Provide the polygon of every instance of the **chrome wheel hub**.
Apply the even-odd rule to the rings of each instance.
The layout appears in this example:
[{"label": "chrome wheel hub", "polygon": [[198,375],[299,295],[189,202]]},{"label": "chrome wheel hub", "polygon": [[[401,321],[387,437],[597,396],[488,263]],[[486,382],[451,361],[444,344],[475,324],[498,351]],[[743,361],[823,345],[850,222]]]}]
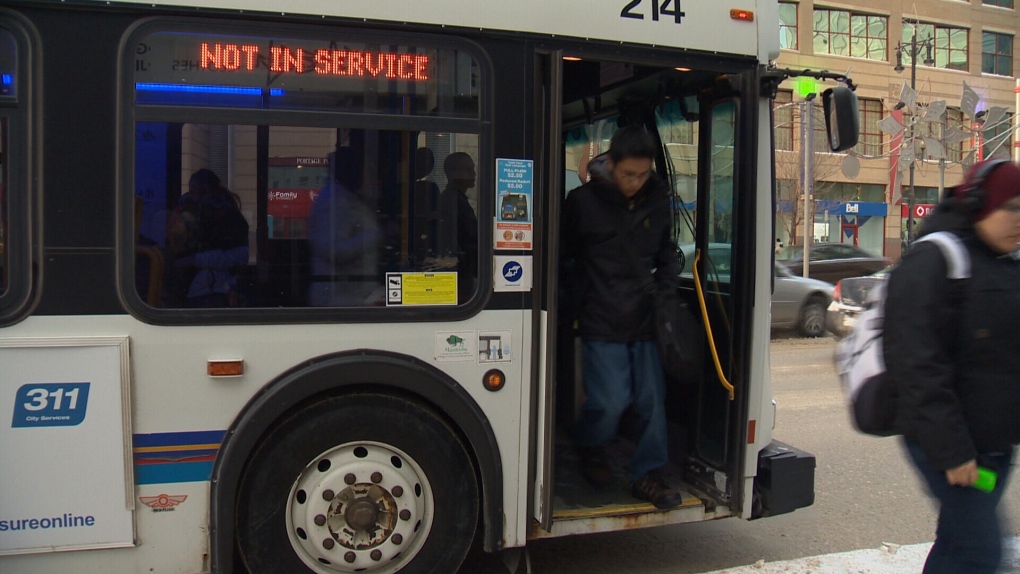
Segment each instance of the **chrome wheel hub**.
[{"label": "chrome wheel hub", "polygon": [[385,574],[397,571],[418,553],[431,530],[433,514],[433,498],[431,488],[421,468],[405,453],[392,446],[373,442],[357,442],[334,447],[314,459],[300,474],[292,487],[288,501],[287,526],[291,544],[298,555],[313,571],[324,574],[340,572],[369,572]]}]

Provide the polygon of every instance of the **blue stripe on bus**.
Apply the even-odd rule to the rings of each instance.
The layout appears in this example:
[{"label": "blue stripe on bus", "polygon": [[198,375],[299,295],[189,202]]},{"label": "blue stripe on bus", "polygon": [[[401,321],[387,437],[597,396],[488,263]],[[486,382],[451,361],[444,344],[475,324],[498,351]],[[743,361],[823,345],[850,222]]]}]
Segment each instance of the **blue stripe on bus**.
[{"label": "blue stripe on bus", "polygon": [[200,482],[210,480],[214,462],[218,449],[226,434],[226,430],[210,430],[139,434],[133,435],[135,483],[140,485],[187,482]]},{"label": "blue stripe on bus", "polygon": [[135,485],[141,485],[188,482],[201,482],[210,480],[213,467],[213,461],[206,462],[174,463],[135,465]]},{"label": "blue stripe on bus", "polygon": [[221,444],[226,433],[225,429],[212,431],[195,431],[140,434],[133,434],[133,444],[135,448],[142,447],[165,446],[182,446],[201,444]]}]

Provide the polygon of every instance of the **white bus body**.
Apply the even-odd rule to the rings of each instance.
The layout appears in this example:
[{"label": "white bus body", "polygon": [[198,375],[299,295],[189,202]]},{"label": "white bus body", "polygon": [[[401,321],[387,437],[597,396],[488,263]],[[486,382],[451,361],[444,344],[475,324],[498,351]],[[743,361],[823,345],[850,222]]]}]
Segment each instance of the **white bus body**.
[{"label": "white bus body", "polygon": [[[486,551],[519,551],[529,539],[791,511],[813,501],[813,457],[771,441],[774,414],[768,365],[773,199],[769,93],[761,88],[763,67],[779,53],[777,0],[643,0],[480,3],[451,0],[411,2],[250,1],[70,2],[16,0],[0,12],[0,230],[0,474],[0,571],[13,573],[228,572],[424,572],[457,570],[477,528]],[[567,430],[581,398],[570,327],[560,320],[556,219],[561,200],[579,181],[585,158],[603,149],[615,124],[635,115],[657,127],[664,154],[656,164],[677,190],[679,241],[731,245],[725,282],[703,261],[701,291],[720,365],[706,349],[702,372],[670,383],[671,470],[685,502],[665,512],[630,497],[626,486],[592,494],[579,484]],[[452,207],[440,190],[462,178],[452,159],[468,157],[477,173],[464,196],[478,223],[450,225],[477,239],[449,250],[443,244]],[[195,191],[200,171],[210,169],[233,195]],[[680,291],[698,309],[698,289],[688,280]],[[514,209],[501,218],[500,198],[509,195]],[[235,256],[242,262],[220,268],[209,262]]]}]

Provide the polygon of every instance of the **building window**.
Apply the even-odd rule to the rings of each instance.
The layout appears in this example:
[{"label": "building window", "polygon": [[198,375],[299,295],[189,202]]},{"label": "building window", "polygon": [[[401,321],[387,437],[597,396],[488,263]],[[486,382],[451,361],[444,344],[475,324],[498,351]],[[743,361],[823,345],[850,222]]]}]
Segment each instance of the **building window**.
[{"label": "building window", "polygon": [[1005,159],[1009,159],[1013,146],[1013,114],[1007,114],[1003,119],[990,126],[985,126],[983,133],[983,159],[1001,158]]},{"label": "building window", "polygon": [[982,5],[987,5],[1003,7],[1008,8],[1013,8],[1013,0],[982,0]]},{"label": "building window", "polygon": [[[962,162],[963,156],[963,141],[944,144],[948,161],[958,163]],[[961,128],[964,124],[964,116],[962,110],[958,108],[949,108],[946,112],[946,129],[952,127]]]},{"label": "building window", "polygon": [[869,156],[877,156],[882,154],[882,133],[877,126],[883,115],[883,107],[881,101],[876,99],[860,98],[859,103],[860,130],[858,143],[853,150],[859,154]]},{"label": "building window", "polygon": [[[915,204],[936,204],[940,201],[937,187],[923,186],[915,186],[913,189]],[[910,186],[904,185],[902,189],[902,203],[908,203],[910,198],[911,190]]]},{"label": "building window", "polygon": [[798,50],[798,4],[791,2],[779,2],[780,29],[780,47],[784,49]]},{"label": "building window", "polygon": [[[813,148],[816,153],[831,154],[833,153],[829,146],[829,141],[828,134],[826,130],[824,109],[821,103],[817,97],[812,106],[813,114],[812,118],[813,124]],[[815,171],[823,171],[818,168]]]},{"label": "building window", "polygon": [[775,138],[775,150],[793,151],[794,124],[793,119],[794,104],[792,102],[792,91],[786,90],[780,90],[777,95],[773,103],[774,111],[773,123]]},{"label": "building window", "polygon": [[968,62],[968,29],[938,25],[920,22],[904,21],[902,31],[903,55],[903,64],[909,67],[912,57],[912,50],[910,45],[914,38],[914,30],[916,26],[918,44],[915,48],[919,59],[919,63],[923,63],[927,59],[928,51],[927,47],[922,45],[925,41],[933,39],[933,48],[932,52],[935,67],[940,68],[966,71],[969,69]]},{"label": "building window", "polygon": [[819,192],[815,194],[815,200],[826,200],[885,203],[885,186],[880,184],[870,184],[830,182],[825,182],[819,186]]},{"label": "building window", "polygon": [[877,60],[887,60],[887,18],[883,16],[860,14],[837,10],[816,9],[814,13],[814,52],[818,54],[830,54]]},{"label": "building window", "polygon": [[[915,127],[915,136],[920,141],[927,139],[941,142],[944,147],[945,159],[950,162],[961,163],[963,156],[963,142],[942,142],[943,136],[943,122],[919,122]],[[946,131],[952,128],[962,129],[964,123],[962,111],[958,108],[947,108],[944,119]],[[924,158],[935,158],[931,152],[925,152]]]},{"label": "building window", "polygon": [[1013,46],[1013,36],[1004,34],[989,32],[982,32],[982,72],[1005,76],[1012,76],[1013,72],[1012,58]]}]

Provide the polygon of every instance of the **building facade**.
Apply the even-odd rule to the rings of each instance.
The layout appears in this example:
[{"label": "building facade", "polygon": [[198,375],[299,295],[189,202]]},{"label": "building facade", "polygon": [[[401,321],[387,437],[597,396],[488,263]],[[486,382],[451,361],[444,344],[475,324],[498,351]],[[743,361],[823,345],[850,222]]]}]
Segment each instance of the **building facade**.
[{"label": "building facade", "polygon": [[[860,104],[861,139],[848,161],[844,154],[825,154],[824,126],[818,103],[814,103],[814,219],[804,226],[801,203],[800,150],[808,139],[801,131],[803,94],[813,91],[794,80],[785,81],[776,100],[775,127],[777,155],[777,237],[786,244],[802,243],[805,227],[816,241],[851,243],[898,260],[904,246],[908,222],[920,224],[944,188],[960,183],[966,166],[976,159],[1014,155],[1017,103],[1016,36],[1020,19],[1015,0],[857,0],[850,2],[811,0],[780,0],[782,50],[777,64],[783,68],[850,72]],[[916,156],[911,189],[909,163],[911,146]],[[942,101],[947,110],[934,121],[913,121],[936,116]],[[891,117],[906,129],[898,130],[887,118]],[[964,97],[964,85],[977,97]],[[912,80],[916,103],[910,101]]]}]

